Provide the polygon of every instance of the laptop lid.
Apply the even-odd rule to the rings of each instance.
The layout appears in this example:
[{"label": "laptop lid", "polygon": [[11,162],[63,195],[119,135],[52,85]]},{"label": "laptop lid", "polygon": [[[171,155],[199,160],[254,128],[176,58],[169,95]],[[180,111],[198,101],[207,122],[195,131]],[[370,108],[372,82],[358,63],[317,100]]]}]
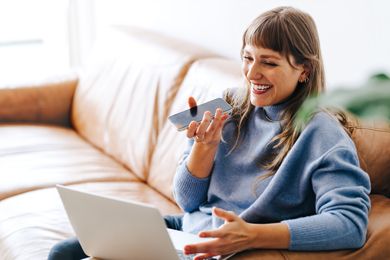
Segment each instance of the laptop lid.
[{"label": "laptop lid", "polygon": [[59,185],[56,185],[71,224],[85,253],[90,256],[102,259],[119,260],[138,259],[136,260],[149,259],[166,259],[179,260],[178,256],[167,231],[165,223],[160,213],[156,207],[147,204],[136,202],[132,202],[116,198],[79,191]]}]

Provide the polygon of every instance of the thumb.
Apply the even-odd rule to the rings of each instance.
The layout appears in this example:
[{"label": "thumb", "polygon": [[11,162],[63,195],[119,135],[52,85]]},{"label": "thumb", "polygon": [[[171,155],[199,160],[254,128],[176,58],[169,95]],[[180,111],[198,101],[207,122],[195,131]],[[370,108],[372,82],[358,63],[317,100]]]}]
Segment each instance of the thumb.
[{"label": "thumb", "polygon": [[197,102],[195,101],[194,97],[189,97],[188,102],[189,107],[192,108],[197,106]]},{"label": "thumb", "polygon": [[234,221],[238,217],[235,213],[231,211],[227,211],[216,207],[213,207],[213,211],[215,215],[219,218],[223,219],[228,222],[230,222]]}]

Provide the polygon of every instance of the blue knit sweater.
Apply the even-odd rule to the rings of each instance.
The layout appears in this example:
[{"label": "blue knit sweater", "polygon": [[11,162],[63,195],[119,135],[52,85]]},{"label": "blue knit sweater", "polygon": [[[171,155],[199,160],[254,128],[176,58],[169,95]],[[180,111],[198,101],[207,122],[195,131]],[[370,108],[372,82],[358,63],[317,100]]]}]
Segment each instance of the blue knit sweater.
[{"label": "blue knit sweater", "polygon": [[[316,114],[302,133],[284,160],[276,174],[260,182],[256,187],[257,197],[250,188],[254,179],[267,173],[252,158],[264,157],[270,149],[266,147],[270,140],[281,132],[279,122],[268,122],[264,116],[263,108],[271,120],[278,120],[283,104],[256,109],[248,122],[248,131],[241,146],[228,155],[230,148],[229,143],[220,142],[215,158],[211,175],[203,180],[194,176],[188,171],[186,161],[193,144],[193,139],[190,138],[174,177],[174,194],[180,208],[186,213],[183,219],[183,231],[194,233],[217,228],[225,222],[212,214],[212,206],[233,211],[244,220],[251,223],[270,223],[285,222],[290,230],[290,250],[335,250],[361,247],[365,242],[370,204],[369,196],[370,184],[368,175],[360,169],[356,150],[353,142],[341,127],[330,116],[323,112]],[[227,124],[223,131],[224,140],[230,140],[235,127],[233,124]]]}]

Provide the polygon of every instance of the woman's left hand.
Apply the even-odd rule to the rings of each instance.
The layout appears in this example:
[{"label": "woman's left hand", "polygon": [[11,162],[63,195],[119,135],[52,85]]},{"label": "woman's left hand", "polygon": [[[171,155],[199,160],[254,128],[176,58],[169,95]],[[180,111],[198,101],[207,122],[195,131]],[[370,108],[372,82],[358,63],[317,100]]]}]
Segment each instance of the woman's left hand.
[{"label": "woman's left hand", "polygon": [[198,244],[186,245],[184,249],[184,254],[193,254],[204,253],[195,257],[194,260],[198,260],[210,258],[214,256],[230,254],[252,248],[253,241],[256,239],[256,234],[251,229],[251,225],[240,218],[232,211],[227,211],[214,207],[213,211],[216,216],[225,220],[225,223],[217,229],[209,231],[204,231],[199,233],[199,237],[217,238],[214,240]]}]

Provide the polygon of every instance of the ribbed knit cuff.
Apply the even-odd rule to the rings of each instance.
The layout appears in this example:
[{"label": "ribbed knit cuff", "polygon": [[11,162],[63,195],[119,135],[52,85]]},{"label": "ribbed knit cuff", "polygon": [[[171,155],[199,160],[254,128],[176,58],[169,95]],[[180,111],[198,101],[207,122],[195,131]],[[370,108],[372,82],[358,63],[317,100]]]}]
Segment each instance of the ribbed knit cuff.
[{"label": "ribbed knit cuff", "polygon": [[175,181],[175,190],[178,197],[176,198],[179,204],[183,210],[189,209],[193,209],[198,207],[200,203],[202,203],[206,196],[210,181],[211,177],[203,178],[198,178],[190,173],[185,162],[185,164],[177,170],[174,181]]},{"label": "ribbed knit cuff", "polygon": [[344,217],[329,213],[325,213],[321,214],[315,215],[296,219],[283,221],[288,226],[290,233],[290,243],[289,250],[306,251],[333,250],[353,248],[357,248],[358,244],[360,240],[355,225],[346,218]]},{"label": "ribbed knit cuff", "polygon": [[325,231],[328,229],[323,221],[318,221],[318,218],[313,216],[306,217],[297,219],[283,221],[283,223],[286,223],[289,229],[290,233],[290,243],[289,250],[323,250],[327,246],[325,245],[329,240],[329,233]]}]

